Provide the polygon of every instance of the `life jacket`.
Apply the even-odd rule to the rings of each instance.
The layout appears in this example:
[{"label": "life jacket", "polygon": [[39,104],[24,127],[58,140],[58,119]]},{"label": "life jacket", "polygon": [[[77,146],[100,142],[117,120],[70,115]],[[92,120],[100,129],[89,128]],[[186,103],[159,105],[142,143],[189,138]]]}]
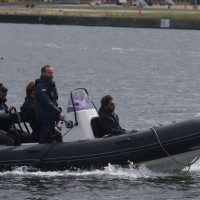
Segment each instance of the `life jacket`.
[{"label": "life jacket", "polygon": [[0,117],[6,115],[8,113],[8,109],[7,105],[3,102],[0,102]]},{"label": "life jacket", "polygon": [[[45,84],[47,89],[47,93],[50,99],[54,104],[54,105],[58,106],[57,99],[58,101],[58,94],[57,89],[55,83],[56,82],[51,81],[53,82],[51,82],[43,77],[42,75],[39,80],[38,78],[35,82],[35,86],[37,87],[37,84],[42,83],[44,83]],[[37,100],[37,95],[36,98]]]}]

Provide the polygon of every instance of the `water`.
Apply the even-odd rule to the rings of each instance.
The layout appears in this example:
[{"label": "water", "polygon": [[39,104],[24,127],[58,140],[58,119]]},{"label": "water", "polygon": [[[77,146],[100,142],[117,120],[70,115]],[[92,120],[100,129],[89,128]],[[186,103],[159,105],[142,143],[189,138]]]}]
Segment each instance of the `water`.
[{"label": "water", "polygon": [[199,167],[194,166],[189,173],[182,172],[175,174],[164,174],[154,173],[150,171],[143,166],[137,170],[130,168],[126,169],[109,165],[104,170],[82,171],[78,171],[46,172],[28,172],[26,168],[19,168],[10,172],[5,172],[0,174],[1,198],[8,199],[81,199],[85,200],[90,199],[151,199],[199,199],[199,190],[200,182]]},{"label": "water", "polygon": [[[143,129],[148,128],[155,124],[164,124],[191,118],[200,115],[199,101],[200,97],[199,87],[200,69],[200,32],[196,31],[122,28],[100,27],[67,26],[28,25],[6,24],[0,24],[0,58],[0,71],[0,80],[9,88],[8,105],[14,105],[19,109],[24,99],[26,86],[28,82],[39,77],[41,67],[45,64],[53,64],[55,71],[55,78],[59,93],[59,103],[65,107],[71,90],[78,87],[86,87],[98,108],[101,97],[108,94],[114,97],[117,106],[116,111],[120,117],[121,125],[128,129],[136,128]],[[183,172],[171,174],[162,174],[149,171],[144,165],[138,170],[109,165],[104,170],[78,171],[50,172],[31,171],[25,168],[17,168],[12,171],[0,173],[0,195],[1,199],[90,199],[179,199],[199,199],[200,169],[199,162],[192,166],[189,173]]]}]

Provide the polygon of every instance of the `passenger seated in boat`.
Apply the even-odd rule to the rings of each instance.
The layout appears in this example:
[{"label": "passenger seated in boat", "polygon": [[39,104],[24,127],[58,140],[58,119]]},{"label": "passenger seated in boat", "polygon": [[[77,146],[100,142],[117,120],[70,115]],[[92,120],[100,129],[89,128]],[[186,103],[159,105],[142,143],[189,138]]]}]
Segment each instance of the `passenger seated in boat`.
[{"label": "passenger seated in boat", "polygon": [[20,143],[19,135],[18,135],[17,131],[12,128],[12,119],[11,110],[13,109],[12,105],[9,109],[8,106],[6,104],[7,99],[6,98],[8,89],[0,83],[0,144],[13,145],[19,145]]},{"label": "passenger seated in boat", "polygon": [[21,116],[23,121],[29,123],[32,130],[32,134],[27,136],[22,136],[21,138],[21,142],[25,143],[30,142],[39,142],[39,135],[40,123],[36,120],[35,113],[36,98],[35,83],[34,81],[33,81],[29,83],[26,88],[26,95],[25,100],[21,108]]},{"label": "passenger seated in boat", "polygon": [[121,128],[119,124],[119,118],[117,114],[115,112],[115,103],[113,102],[113,98],[109,95],[105,95],[107,96],[102,97],[101,102],[101,106],[99,110],[99,122],[101,126],[102,130],[105,136],[106,135],[118,135],[123,134],[127,132],[126,130]]}]

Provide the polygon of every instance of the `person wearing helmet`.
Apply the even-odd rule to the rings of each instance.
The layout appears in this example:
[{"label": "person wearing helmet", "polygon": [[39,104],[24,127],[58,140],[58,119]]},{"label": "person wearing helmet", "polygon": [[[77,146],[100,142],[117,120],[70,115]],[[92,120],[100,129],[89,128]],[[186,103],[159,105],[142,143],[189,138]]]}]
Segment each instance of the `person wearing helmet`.
[{"label": "person wearing helmet", "polygon": [[12,116],[10,113],[13,108],[12,105],[9,109],[8,106],[6,104],[7,98],[6,100],[8,90],[1,82],[0,85],[0,144],[13,145],[19,145],[20,143],[20,141],[18,133],[16,133],[16,131],[12,129]]},{"label": "person wearing helmet", "polygon": [[4,84],[0,84],[0,129],[3,130],[7,131],[10,128],[11,124],[9,113],[9,109],[7,105],[6,104],[7,98],[6,100],[8,89],[4,86],[2,85]]}]

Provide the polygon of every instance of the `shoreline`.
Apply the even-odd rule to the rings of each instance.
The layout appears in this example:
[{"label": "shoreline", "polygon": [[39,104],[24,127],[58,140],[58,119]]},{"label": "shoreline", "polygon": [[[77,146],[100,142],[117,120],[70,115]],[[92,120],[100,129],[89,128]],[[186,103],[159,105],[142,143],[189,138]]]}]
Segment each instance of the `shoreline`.
[{"label": "shoreline", "polygon": [[33,24],[72,25],[95,26],[125,27],[136,28],[154,28],[177,29],[185,29],[200,30],[200,13],[196,10],[188,9],[186,10],[181,7],[176,7],[172,9],[163,9],[163,7],[155,7],[145,8],[141,10],[137,8],[128,9],[124,9],[116,7],[106,7],[106,9],[86,6],[88,7],[76,7],[62,6],[60,5],[52,7],[48,6],[38,6],[32,9],[27,9],[22,6],[18,6],[10,6],[0,7],[0,23],[20,23]]}]

